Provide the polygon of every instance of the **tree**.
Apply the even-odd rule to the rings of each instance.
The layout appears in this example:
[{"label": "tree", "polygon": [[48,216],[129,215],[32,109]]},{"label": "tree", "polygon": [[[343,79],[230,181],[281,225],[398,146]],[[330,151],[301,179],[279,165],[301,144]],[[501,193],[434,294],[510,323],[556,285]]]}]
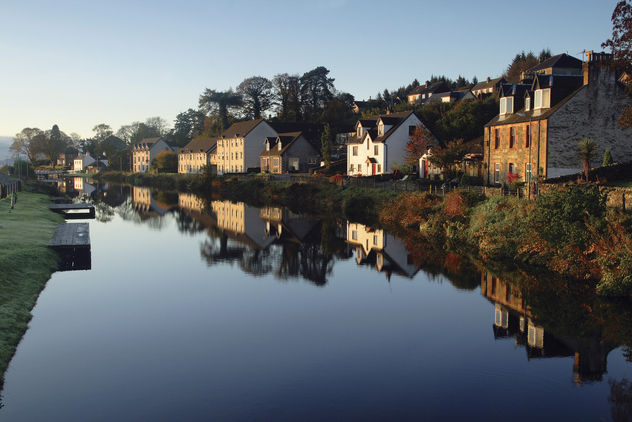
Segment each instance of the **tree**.
[{"label": "tree", "polygon": [[195,110],[190,107],[187,111],[179,113],[176,117],[173,130],[169,133],[173,143],[178,146],[184,146],[196,136],[200,134],[204,131],[204,113],[199,110]]},{"label": "tree", "polygon": [[132,145],[146,138],[151,138],[160,137],[164,135],[161,128],[164,125],[158,121],[152,121],[152,119],[161,119],[159,118],[149,118],[146,123],[138,122],[134,122],[129,125],[121,126],[116,135],[123,140],[129,145]]},{"label": "tree", "polygon": [[412,166],[417,166],[420,157],[426,153],[429,149],[437,144],[435,137],[422,123],[416,127],[414,133],[410,136],[406,146],[406,163]]},{"label": "tree", "polygon": [[262,113],[271,108],[274,98],[272,90],[272,83],[266,78],[259,76],[254,76],[246,79],[238,85],[237,92],[242,96],[242,105],[244,113],[248,118],[259,119],[262,117]]},{"label": "tree", "polygon": [[611,19],[613,26],[613,30],[611,38],[602,43],[602,48],[610,48],[612,52],[615,61],[623,70],[630,70],[632,63],[632,6],[628,0],[622,0],[617,3],[613,12]]},{"label": "tree", "polygon": [[462,159],[464,152],[463,139],[458,139],[448,142],[444,148],[438,147],[432,148],[432,154],[429,158],[430,162],[441,169],[445,181],[450,178],[452,171],[452,166],[458,161]]},{"label": "tree", "polygon": [[[613,56],[615,66],[624,71],[632,72],[632,6],[628,0],[622,0],[617,3],[614,10],[611,18],[613,26],[613,30],[611,38],[602,43],[602,48],[610,48]],[[632,127],[632,107],[628,105],[624,107],[618,122],[619,127],[623,129]],[[627,92],[631,90],[631,86],[627,86]]]},{"label": "tree", "polygon": [[200,97],[199,101],[199,105],[202,110],[208,114],[218,114],[221,124],[221,130],[225,130],[229,126],[229,122],[228,118],[229,110],[241,105],[242,101],[241,96],[233,91],[232,89],[227,91],[218,91],[206,89]]},{"label": "tree", "polygon": [[301,118],[301,100],[300,79],[298,75],[289,75],[286,73],[277,75],[272,79],[273,90],[275,101],[278,107],[277,114],[278,118],[285,121],[299,121]]},{"label": "tree", "polygon": [[539,60],[532,51],[526,54],[523,50],[521,53],[516,55],[507,69],[505,73],[505,78],[508,82],[515,83],[520,82],[521,73],[538,64]]},{"label": "tree", "polygon": [[328,75],[330,71],[322,65],[306,73],[300,78],[301,98],[305,115],[312,119],[320,112],[333,97],[333,93],[335,90],[333,83],[335,78],[329,78]]},{"label": "tree", "polygon": [[14,140],[10,148],[17,155],[24,154],[33,165],[37,159],[37,155],[42,152],[44,139],[44,134],[39,128],[24,128],[23,130],[15,135]]},{"label": "tree", "polygon": [[109,125],[103,123],[96,125],[92,130],[96,133],[94,137],[98,144],[113,134],[113,131]]},{"label": "tree", "polygon": [[178,158],[177,154],[172,152],[166,151],[162,151],[153,158],[151,162],[151,169],[159,173],[176,173],[178,169]]},{"label": "tree", "polygon": [[325,163],[326,167],[329,168],[331,161],[331,150],[333,145],[333,141],[331,132],[329,124],[325,124],[323,132],[321,136],[321,154]]},{"label": "tree", "polygon": [[606,149],[604,152],[602,166],[606,166],[611,165],[613,164],[613,160],[612,156],[611,151],[610,149]]},{"label": "tree", "polygon": [[59,127],[55,124],[50,131],[47,131],[43,144],[42,149],[42,153],[47,157],[50,162],[51,166],[55,166],[58,157],[65,149],[68,146],[70,139],[67,135],[60,131]]},{"label": "tree", "polygon": [[169,130],[167,121],[159,116],[151,117],[146,119],[145,123],[148,127],[153,129],[158,135],[157,136],[161,137],[167,134]]},{"label": "tree", "polygon": [[596,150],[597,146],[593,140],[589,138],[583,138],[578,144],[578,154],[582,161],[585,178],[587,183],[589,179],[589,172],[591,164],[592,159],[594,159],[596,155]]}]

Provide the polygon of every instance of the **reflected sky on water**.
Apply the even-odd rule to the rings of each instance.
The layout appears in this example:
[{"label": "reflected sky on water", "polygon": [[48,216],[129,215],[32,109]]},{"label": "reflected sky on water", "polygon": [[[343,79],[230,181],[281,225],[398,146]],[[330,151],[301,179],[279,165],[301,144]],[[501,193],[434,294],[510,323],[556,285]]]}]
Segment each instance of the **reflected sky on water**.
[{"label": "reflected sky on water", "polygon": [[[610,420],[610,380],[632,379],[632,365],[625,360],[620,340],[604,317],[599,323],[573,303],[568,303],[569,322],[547,314],[546,301],[492,273],[461,263],[461,274],[418,267],[404,240],[382,230],[343,220],[324,221],[278,208],[259,208],[227,201],[206,201],[191,195],[111,186],[106,195],[97,195],[97,220],[91,220],[91,271],[55,272],[39,299],[30,326],[6,374],[0,418],[10,421],[211,420],[441,420],[486,419]],[[610,307],[591,310],[608,316]],[[582,320],[574,333],[565,327]]]}]

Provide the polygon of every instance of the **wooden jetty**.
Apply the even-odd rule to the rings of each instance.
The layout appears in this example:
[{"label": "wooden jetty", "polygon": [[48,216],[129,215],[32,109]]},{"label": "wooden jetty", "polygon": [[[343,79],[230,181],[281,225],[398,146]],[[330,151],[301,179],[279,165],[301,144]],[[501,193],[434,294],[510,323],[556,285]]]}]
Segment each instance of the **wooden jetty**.
[{"label": "wooden jetty", "polygon": [[[77,204],[73,203],[65,203],[67,204],[59,203],[49,205],[49,209],[55,212],[64,214],[67,216],[69,215],[82,217],[87,214],[87,218],[95,218],[95,210],[94,205],[90,204],[82,203]],[[72,213],[67,213],[67,211],[87,211],[87,213]]]},{"label": "wooden jetty", "polygon": [[48,245],[51,249],[57,251],[60,257],[60,259],[58,271],[86,270],[91,268],[91,246],[89,232],[89,223],[62,223],[57,226],[54,234]]},{"label": "wooden jetty", "polygon": [[62,223],[57,226],[54,234],[49,243],[49,247],[56,249],[81,249],[90,248],[89,223]]}]

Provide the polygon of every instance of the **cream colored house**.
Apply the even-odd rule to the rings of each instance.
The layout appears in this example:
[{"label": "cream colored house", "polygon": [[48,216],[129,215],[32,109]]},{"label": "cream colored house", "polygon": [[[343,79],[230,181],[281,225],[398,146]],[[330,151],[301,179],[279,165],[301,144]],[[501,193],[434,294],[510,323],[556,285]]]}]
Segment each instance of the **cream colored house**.
[{"label": "cream colored house", "polygon": [[194,139],[178,151],[178,173],[185,174],[197,174],[202,172],[204,166],[211,166],[211,169],[215,168],[215,173],[217,169],[217,157],[216,152],[217,142],[217,138],[198,137]]},{"label": "cream colored house", "polygon": [[145,138],[132,146],[132,168],[134,173],[147,172],[149,169],[151,164],[151,160],[159,153],[163,151],[173,151],[171,147],[163,140],[159,138]]},{"label": "cream colored house", "polygon": [[396,164],[404,164],[406,160],[406,145],[418,126],[423,124],[419,117],[412,111],[408,111],[377,116],[372,119],[359,120],[356,124],[354,136],[347,141],[347,175],[352,176],[368,176],[392,173]]},{"label": "cream colored house", "polygon": [[264,146],[265,139],[268,137],[278,137],[277,131],[263,119],[234,123],[218,138],[216,152],[217,156],[218,174],[233,173],[245,173],[250,169],[258,168],[260,165],[260,160],[259,156]]},{"label": "cream colored house", "polygon": [[196,195],[189,193],[178,193],[178,205],[179,209],[188,211],[192,211],[201,212],[204,210],[205,206],[204,200]]},{"label": "cream colored house", "polygon": [[275,241],[276,237],[267,232],[266,227],[266,223],[260,216],[260,209],[249,206],[242,202],[233,202],[225,200],[226,201],[211,201],[211,209],[217,220],[217,226],[229,235],[232,239],[242,243],[250,245],[258,249],[265,249]]}]

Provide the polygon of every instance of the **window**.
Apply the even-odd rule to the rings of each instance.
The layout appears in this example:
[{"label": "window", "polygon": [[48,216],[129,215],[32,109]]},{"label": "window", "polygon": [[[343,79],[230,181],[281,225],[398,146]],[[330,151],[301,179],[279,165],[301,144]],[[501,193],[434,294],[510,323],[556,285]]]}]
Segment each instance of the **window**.
[{"label": "window", "polygon": [[415,133],[416,129],[416,126],[409,126],[409,136],[411,136]]},{"label": "window", "polygon": [[525,163],[525,180],[527,183],[531,183],[531,163]]},{"label": "window", "polygon": [[494,168],[494,182],[495,184],[499,184],[500,182],[500,163],[495,163]]},{"label": "window", "polygon": [[358,154],[358,147],[356,146],[354,146],[352,150],[352,154],[353,156],[357,156]]},{"label": "window", "polygon": [[495,129],[494,132],[494,148],[497,149],[500,147],[500,138],[499,129]]},{"label": "window", "polygon": [[500,99],[500,113],[501,115],[514,113],[513,112],[513,97],[504,97]]},{"label": "window", "polygon": [[352,231],[351,236],[352,234],[352,240],[357,240],[357,233],[356,231]]},{"label": "window", "polygon": [[362,170],[362,165],[360,164],[358,164],[358,172],[361,172]]},{"label": "window", "polygon": [[525,148],[530,148],[530,137],[531,127],[530,125],[526,127],[525,134]]},{"label": "window", "polygon": [[514,174],[515,174],[515,165],[513,163],[509,163],[509,173]]},{"label": "window", "polygon": [[374,155],[379,155],[379,149],[377,145],[375,145],[374,148]]},{"label": "window", "polygon": [[511,126],[510,131],[509,148],[513,148],[514,147],[515,137],[515,130],[516,130],[513,126],[512,128]]},{"label": "window", "polygon": [[383,136],[384,134],[384,125],[382,124],[381,123],[378,127],[378,136]]},{"label": "window", "polygon": [[536,109],[545,108],[549,108],[550,106],[550,89],[540,89],[535,91],[535,104],[534,108]]},{"label": "window", "polygon": [[528,97],[526,98],[525,99],[525,111],[530,111],[531,107],[531,99],[532,98]]},{"label": "window", "polygon": [[355,171],[354,170],[354,164],[351,164],[350,169],[351,172]]}]

